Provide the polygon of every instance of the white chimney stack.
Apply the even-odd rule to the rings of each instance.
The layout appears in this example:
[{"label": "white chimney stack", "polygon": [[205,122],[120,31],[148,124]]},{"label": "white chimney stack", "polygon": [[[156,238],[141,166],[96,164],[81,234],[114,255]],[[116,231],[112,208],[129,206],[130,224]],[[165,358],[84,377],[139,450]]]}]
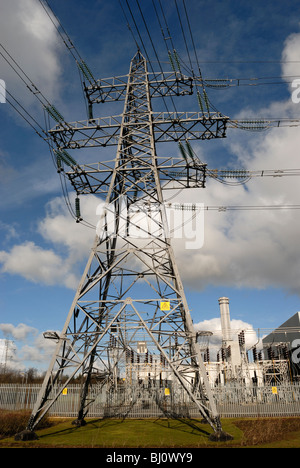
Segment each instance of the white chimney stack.
[{"label": "white chimney stack", "polygon": [[230,346],[230,356],[228,360],[232,365],[232,377],[236,377],[237,369],[241,364],[241,357],[238,340],[233,340],[231,330],[230,318],[229,305],[229,299],[226,297],[220,297],[219,300],[221,321],[222,335],[222,346],[226,348]]},{"label": "white chimney stack", "polygon": [[221,320],[222,336],[223,342],[225,342],[225,344],[228,344],[228,341],[232,341],[231,330],[230,320],[229,303],[229,299],[226,297],[221,297],[220,299],[219,297],[220,313]]}]

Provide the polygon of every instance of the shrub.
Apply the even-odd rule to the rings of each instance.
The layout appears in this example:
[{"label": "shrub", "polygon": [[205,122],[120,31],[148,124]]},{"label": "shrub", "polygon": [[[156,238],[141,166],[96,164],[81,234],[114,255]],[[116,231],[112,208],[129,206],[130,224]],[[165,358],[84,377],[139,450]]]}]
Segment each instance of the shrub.
[{"label": "shrub", "polygon": [[[26,429],[27,424],[31,414],[31,412],[25,411],[14,411],[0,410],[0,438],[3,438],[13,436],[18,433]],[[47,427],[51,424],[46,416],[41,423],[40,427]]]}]

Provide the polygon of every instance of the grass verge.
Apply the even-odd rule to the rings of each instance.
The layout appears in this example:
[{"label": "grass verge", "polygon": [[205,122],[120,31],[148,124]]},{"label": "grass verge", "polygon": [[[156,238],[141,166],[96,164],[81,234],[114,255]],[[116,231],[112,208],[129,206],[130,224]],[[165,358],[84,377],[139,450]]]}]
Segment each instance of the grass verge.
[{"label": "grass verge", "polygon": [[[279,447],[300,448],[300,418],[262,418],[260,419],[226,419],[222,421],[223,430],[232,435],[235,439],[225,442],[213,442],[208,439],[212,431],[210,426],[198,420],[183,420],[151,419],[147,420],[93,419],[87,420],[87,424],[82,427],[74,427],[71,420],[50,419],[45,422],[47,427],[41,427],[37,430],[38,440],[25,442],[15,441],[13,437],[4,436],[0,441],[0,448],[120,448],[175,448],[226,447],[230,448],[243,447]],[[18,425],[18,431],[25,428]],[[0,414],[0,432],[2,427]],[[17,432],[15,425],[13,431]]]}]

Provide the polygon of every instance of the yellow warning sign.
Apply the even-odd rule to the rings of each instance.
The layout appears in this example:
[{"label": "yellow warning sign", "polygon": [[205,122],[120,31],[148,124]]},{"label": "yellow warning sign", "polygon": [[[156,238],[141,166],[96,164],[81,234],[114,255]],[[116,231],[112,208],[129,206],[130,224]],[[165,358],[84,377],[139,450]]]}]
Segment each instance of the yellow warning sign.
[{"label": "yellow warning sign", "polygon": [[165,311],[169,311],[170,309],[170,302],[161,302],[160,305],[160,310]]},{"label": "yellow warning sign", "polygon": [[165,396],[170,395],[170,389],[169,388],[165,388],[164,392]]},{"label": "yellow warning sign", "polygon": [[62,395],[67,395],[68,393],[68,389],[66,388],[64,388],[62,392]]},{"label": "yellow warning sign", "polygon": [[276,386],[272,386],[272,394],[276,394],[276,396],[278,392],[277,391],[277,387]]}]

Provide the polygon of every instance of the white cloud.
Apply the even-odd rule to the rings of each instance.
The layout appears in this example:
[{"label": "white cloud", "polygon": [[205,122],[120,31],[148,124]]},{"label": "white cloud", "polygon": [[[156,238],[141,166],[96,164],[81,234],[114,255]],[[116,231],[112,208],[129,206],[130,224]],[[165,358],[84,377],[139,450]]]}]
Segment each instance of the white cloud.
[{"label": "white cloud", "polygon": [[16,364],[16,348],[14,342],[11,340],[6,340],[0,339],[0,366],[8,367],[13,368],[19,368]]},{"label": "white cloud", "polygon": [[27,339],[28,336],[33,334],[34,336],[37,332],[38,331],[36,329],[27,325],[23,323],[21,323],[16,326],[10,323],[0,323],[0,329],[4,335],[10,338],[23,341]]},{"label": "white cloud", "polygon": [[55,198],[47,204],[47,213],[44,219],[39,222],[38,229],[43,238],[51,246],[48,248],[42,247],[31,241],[27,241],[21,244],[14,245],[10,251],[0,251],[0,264],[2,264],[2,273],[8,273],[14,275],[19,275],[32,282],[49,285],[62,285],[68,288],[76,289],[80,278],[78,270],[78,263],[82,260],[87,260],[94,239],[96,235],[96,207],[99,202],[96,198],[87,196],[83,200],[82,207],[84,218],[95,224],[90,227],[80,224],[75,223],[69,212],[64,199],[59,197]]},{"label": "white cloud", "polygon": [[[203,350],[208,346],[210,350],[210,359],[215,360],[222,346],[222,339],[221,318],[213,318],[211,319],[202,321],[194,325],[196,331],[207,331],[212,332],[212,336],[200,338],[199,344],[202,346]],[[232,339],[237,342],[240,331],[244,331],[245,341],[245,347],[246,351],[251,350],[255,345],[258,349],[262,349],[262,344],[261,339],[258,338],[256,331],[251,324],[237,319],[231,319],[230,322]]]},{"label": "white cloud", "polygon": [[16,326],[10,323],[0,323],[0,330],[5,339],[0,339],[0,365],[4,365],[11,369],[18,369],[16,370],[24,369],[27,367],[23,362],[23,360],[19,353],[18,346],[16,343],[25,343],[30,340],[35,339],[38,333],[37,329],[34,328],[23,323],[20,323]]},{"label": "white cloud", "polygon": [[[284,47],[282,54],[282,75],[288,77],[299,77],[299,61],[300,39],[300,33],[293,33],[287,38],[285,42]],[[287,77],[287,81],[291,80]]]},{"label": "white cloud", "polygon": [[62,284],[68,287],[75,287],[77,280],[76,276],[70,271],[70,263],[64,260],[52,250],[43,249],[32,242],[26,242],[22,244],[14,246],[10,252],[0,252],[0,261],[2,264],[2,272],[19,275],[30,281],[49,285]]},{"label": "white cloud", "polygon": [[[85,221],[89,223],[89,227],[82,223],[77,224],[71,216],[69,212],[65,201],[63,197],[57,197],[49,202],[46,207],[46,217],[38,223],[38,231],[43,237],[46,240],[54,245],[66,247],[67,251],[74,256],[74,260],[77,261],[87,255],[88,251],[91,247],[96,234],[96,224],[97,220],[96,213],[96,208],[100,201],[94,196],[86,195],[80,199],[81,213]],[[70,201],[73,211],[75,205],[74,201],[75,195],[70,195]]]},{"label": "white cloud", "polygon": [[54,351],[56,344],[54,341],[45,339],[41,333],[32,344],[26,344],[19,349],[18,354],[19,361],[23,363],[26,363],[26,367],[31,366],[29,367],[36,366],[41,367],[41,363],[47,366]]},{"label": "white cloud", "polygon": [[21,323],[16,326],[10,323],[0,323],[0,330],[6,338],[4,339],[0,339],[0,365],[4,364],[9,368],[19,370],[25,370],[32,367],[37,367],[41,368],[41,364],[48,363],[53,353],[56,344],[54,341],[45,339],[43,334],[39,333],[37,329]]},{"label": "white cloud", "polygon": [[[300,259],[297,255],[300,224],[299,211],[257,211],[233,211],[224,212],[208,211],[205,215],[205,228],[204,247],[199,250],[185,250],[185,241],[175,240],[174,244],[180,272],[185,283],[193,286],[199,290],[210,284],[242,287],[263,288],[274,286],[300,293],[300,282],[299,277]],[[68,214],[62,198],[57,198],[48,203],[46,217],[38,224],[38,231],[47,243],[47,249],[29,241],[16,246],[8,252],[0,251],[0,258],[3,272],[21,275],[29,280],[46,284],[62,284],[68,287],[76,287],[78,279],[76,272],[76,263],[87,256],[95,234],[94,230],[75,223]],[[243,205],[248,206],[279,205],[298,204],[299,194],[298,177],[284,177],[280,178],[261,178],[253,179],[245,186],[230,187],[209,179],[207,189],[189,190],[183,191],[180,196],[182,201],[193,202],[203,202],[207,206]],[[265,169],[298,169],[298,149],[300,145],[300,133],[296,128],[283,127],[259,135],[231,132],[227,143],[231,152],[239,162],[240,166],[250,170]],[[253,116],[259,114],[282,118],[298,113],[298,107],[290,100],[274,102],[268,109],[252,109]],[[289,36],[285,44],[283,55],[285,61],[292,60],[300,49],[300,34]],[[98,199],[92,197],[82,197],[82,211],[90,217],[92,225],[96,225],[95,215]],[[294,70],[286,70],[283,65],[283,74],[291,74]],[[40,28],[35,29],[33,18],[34,35],[40,34]],[[34,5],[33,0],[26,0],[27,7]],[[50,29],[47,34],[56,34]],[[9,9],[7,1],[4,6]]]},{"label": "white cloud", "polygon": [[[229,211],[225,212],[209,211],[205,212],[205,236],[203,248],[197,251],[184,249],[184,243],[174,243],[182,277],[185,283],[192,285],[199,290],[210,284],[235,287],[264,288],[271,286],[282,288],[300,295],[300,284],[299,273],[300,269],[299,244],[300,223],[299,210],[273,210]],[[299,180],[297,176],[271,178],[269,177],[254,178],[245,185],[230,187],[209,179],[206,190],[181,195],[182,200],[204,202],[205,206],[230,206],[299,205]],[[250,170],[271,169],[299,169],[300,131],[296,128],[284,127],[273,129],[266,133],[260,134],[251,133],[251,137],[242,132],[230,134],[227,142],[232,154],[236,155],[240,167]],[[298,114],[299,107],[290,100],[275,103],[268,109],[264,109],[260,114],[279,119]],[[296,51],[300,52],[300,33],[287,39],[283,56],[285,60],[294,59]]]},{"label": "white cloud", "polygon": [[[34,82],[38,87],[50,100],[58,95],[58,81],[61,71],[61,66],[59,60],[59,55],[62,45],[58,40],[58,35],[55,27],[49,19],[45,11],[37,0],[2,0],[1,5],[0,28],[0,42],[8,52]],[[5,80],[8,89],[12,94],[18,98],[22,98],[22,103],[26,105],[37,101],[33,94],[29,92],[13,70],[1,56],[1,78]],[[3,48],[0,52],[4,53]]]}]

